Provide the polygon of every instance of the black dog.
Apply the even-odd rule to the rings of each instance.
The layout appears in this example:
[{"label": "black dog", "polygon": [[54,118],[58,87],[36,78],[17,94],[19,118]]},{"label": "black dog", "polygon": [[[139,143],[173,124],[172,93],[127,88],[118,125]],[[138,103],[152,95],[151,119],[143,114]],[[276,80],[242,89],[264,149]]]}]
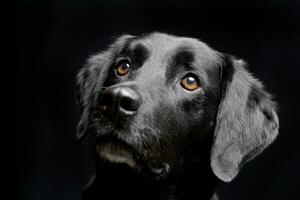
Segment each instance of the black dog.
[{"label": "black dog", "polygon": [[86,189],[83,195],[83,199],[165,199],[171,200],[206,199],[216,198],[214,191],[219,180],[230,182],[237,174],[243,165],[259,153],[275,139],[278,133],[279,124],[274,103],[268,93],[264,90],[263,85],[248,72],[244,61],[216,51],[197,39],[181,37],[158,33],[154,33],[137,37],[128,35],[122,36],[113,43],[108,50],[91,57],[85,67],[81,69],[78,75],[78,95],[81,111],[81,119],[78,126],[78,139],[87,134],[90,142],[92,154],[97,166],[96,176],[92,183]]}]

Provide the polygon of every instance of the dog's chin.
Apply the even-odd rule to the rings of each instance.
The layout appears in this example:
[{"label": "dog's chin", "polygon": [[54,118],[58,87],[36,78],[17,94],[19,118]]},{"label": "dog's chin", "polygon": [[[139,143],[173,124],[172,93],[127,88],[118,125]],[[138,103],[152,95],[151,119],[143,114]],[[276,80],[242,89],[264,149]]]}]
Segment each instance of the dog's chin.
[{"label": "dog's chin", "polygon": [[108,143],[98,144],[96,147],[97,153],[99,154],[100,158],[109,162],[113,164],[126,164],[130,167],[134,169],[138,168],[138,164],[135,153],[130,149],[129,148],[122,145],[116,144],[109,142]]}]

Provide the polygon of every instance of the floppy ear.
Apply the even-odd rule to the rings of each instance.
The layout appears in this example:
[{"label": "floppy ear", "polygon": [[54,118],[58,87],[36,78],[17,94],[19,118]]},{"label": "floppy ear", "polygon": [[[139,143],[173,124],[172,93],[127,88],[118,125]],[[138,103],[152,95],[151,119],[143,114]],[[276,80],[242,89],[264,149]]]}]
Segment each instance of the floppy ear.
[{"label": "floppy ear", "polygon": [[76,137],[79,141],[85,134],[88,128],[89,124],[92,106],[95,95],[99,95],[99,93],[102,89],[103,84],[108,74],[109,68],[112,64],[114,58],[122,49],[129,40],[134,37],[130,35],[124,35],[115,40],[115,42],[105,51],[92,56],[88,59],[87,63],[84,67],[80,69],[77,75],[77,87],[76,85],[77,93],[77,100],[80,110],[81,117],[79,122],[77,126],[77,133]]},{"label": "floppy ear", "polygon": [[275,103],[271,100],[271,96],[265,91],[262,84],[247,71],[245,62],[234,58],[230,56],[225,57],[226,63],[222,68],[221,78],[222,80],[222,95],[217,116],[214,137],[213,145],[211,153],[211,166],[215,175],[222,180],[229,183],[237,174],[243,165],[254,157],[270,144],[276,137],[278,133],[279,123]]}]

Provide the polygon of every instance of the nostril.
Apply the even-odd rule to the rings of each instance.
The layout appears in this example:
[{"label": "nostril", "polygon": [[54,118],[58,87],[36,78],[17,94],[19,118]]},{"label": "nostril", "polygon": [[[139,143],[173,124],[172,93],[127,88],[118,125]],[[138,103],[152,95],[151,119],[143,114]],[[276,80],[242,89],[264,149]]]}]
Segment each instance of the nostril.
[{"label": "nostril", "polygon": [[109,105],[112,101],[112,96],[108,94],[104,94],[101,99],[100,104],[100,105],[107,106],[108,106],[108,103]]},{"label": "nostril", "polygon": [[113,101],[113,97],[110,93],[106,92],[105,91],[101,97],[99,105],[101,109],[105,110],[106,111],[107,109],[112,107]]},{"label": "nostril", "polygon": [[133,99],[129,97],[122,97],[120,100],[120,107],[124,109],[124,110],[131,111],[136,111],[138,110],[139,104],[138,100]]}]

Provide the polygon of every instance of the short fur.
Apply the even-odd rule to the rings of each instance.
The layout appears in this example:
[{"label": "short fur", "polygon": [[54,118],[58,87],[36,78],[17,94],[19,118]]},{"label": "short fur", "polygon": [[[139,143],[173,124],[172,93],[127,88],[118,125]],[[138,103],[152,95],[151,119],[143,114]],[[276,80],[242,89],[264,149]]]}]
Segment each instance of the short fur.
[{"label": "short fur", "polygon": [[[168,200],[191,199],[216,199],[214,192],[219,180],[230,182],[238,173],[242,166],[254,157],[274,141],[278,133],[279,122],[277,117],[275,104],[260,82],[249,73],[244,61],[229,55],[215,51],[204,43],[196,39],[169,35],[160,33],[153,33],[141,36],[122,35],[105,51],[92,56],[87,63],[79,72],[77,77],[78,89],[78,98],[81,114],[77,135],[78,139],[88,136],[90,143],[91,151],[97,167],[95,179],[86,189],[82,199],[164,199]],[[103,108],[116,103],[105,99],[105,92],[122,88],[128,92],[137,95],[140,102],[137,110],[132,113],[112,110],[109,114],[104,114]],[[187,74],[195,74],[199,80],[200,88],[194,91],[189,91],[183,88],[180,82]],[[130,72],[124,77],[117,76],[115,72],[118,62],[125,59],[131,63]],[[116,148],[115,155],[109,153],[112,148]]]}]

